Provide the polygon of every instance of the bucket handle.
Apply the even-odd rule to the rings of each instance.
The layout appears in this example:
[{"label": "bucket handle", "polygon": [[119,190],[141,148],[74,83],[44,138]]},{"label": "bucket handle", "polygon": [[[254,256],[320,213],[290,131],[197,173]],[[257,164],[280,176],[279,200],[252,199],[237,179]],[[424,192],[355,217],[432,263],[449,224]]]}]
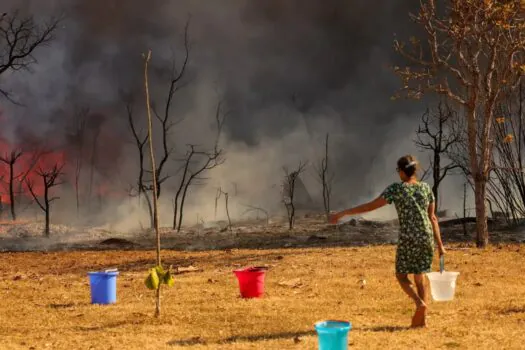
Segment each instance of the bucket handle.
[{"label": "bucket handle", "polygon": [[443,273],[444,271],[444,255],[441,255],[440,258],[440,273]]}]

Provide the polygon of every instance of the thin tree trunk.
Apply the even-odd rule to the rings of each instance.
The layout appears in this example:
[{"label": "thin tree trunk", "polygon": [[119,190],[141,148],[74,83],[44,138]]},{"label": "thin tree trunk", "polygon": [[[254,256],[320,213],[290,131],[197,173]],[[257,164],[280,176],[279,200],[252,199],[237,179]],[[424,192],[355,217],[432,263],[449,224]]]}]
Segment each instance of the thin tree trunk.
[{"label": "thin tree trunk", "polygon": [[191,181],[192,180],[188,181],[184,187],[184,189],[182,195],[181,202],[179,210],[179,219],[177,227],[177,232],[180,232],[183,219],[183,213],[184,205],[187,194],[188,189],[191,182]]},{"label": "thin tree trunk", "polygon": [[229,212],[229,197],[228,193],[224,193],[225,199],[225,207],[229,225],[228,225],[230,233],[232,231],[232,227],[231,220]]},{"label": "thin tree trunk", "polygon": [[50,236],[50,210],[49,195],[47,183],[45,177],[44,179],[44,195],[45,215],[45,236],[48,237]]},{"label": "thin tree trunk", "polygon": [[9,165],[9,172],[10,170],[9,177],[9,190],[10,206],[12,221],[16,221],[15,201],[14,186],[14,163],[11,162]]},{"label": "thin tree trunk", "polygon": [[177,224],[177,214],[178,202],[177,198],[174,198],[173,203],[173,230],[176,230]]},{"label": "thin tree trunk", "polygon": [[477,115],[475,107],[477,99],[477,95],[471,95],[471,103],[468,109],[467,123],[468,143],[469,156],[470,164],[470,168],[474,183],[475,206],[476,212],[476,243],[478,247],[483,248],[488,244],[488,235],[487,212],[485,204],[486,192],[486,185],[487,179],[484,173],[484,166],[489,159],[482,159],[483,162],[478,163],[478,158],[486,156],[484,148],[480,155],[478,151]]},{"label": "thin tree trunk", "polygon": [[[157,190],[157,186],[156,169],[152,136],[152,124],[148,78],[148,64],[151,57],[151,52],[150,50],[145,58],[144,75],[146,102],[148,125],[148,134],[150,154],[151,166],[152,170],[153,198],[154,227],[156,235],[156,260],[157,266],[161,266],[161,246],[158,215]],[[160,283],[156,293],[156,300],[155,317],[160,317],[161,308],[160,301],[161,287],[160,289]]]},{"label": "thin tree trunk", "polygon": [[433,169],[433,184],[432,189],[435,199],[435,206],[436,210],[439,210],[439,190],[441,171],[441,161],[440,157],[439,152],[435,152],[434,156]]},{"label": "thin tree trunk", "polygon": [[485,203],[486,181],[477,177],[475,179],[475,195],[476,217],[476,228],[477,234],[476,241],[477,247],[482,248],[488,246],[488,233],[487,212]]},{"label": "thin tree trunk", "polygon": [[463,192],[463,230],[464,236],[466,236],[468,235],[467,230],[466,218],[467,210],[466,212],[467,194],[467,184],[465,183],[463,187],[464,187]]}]

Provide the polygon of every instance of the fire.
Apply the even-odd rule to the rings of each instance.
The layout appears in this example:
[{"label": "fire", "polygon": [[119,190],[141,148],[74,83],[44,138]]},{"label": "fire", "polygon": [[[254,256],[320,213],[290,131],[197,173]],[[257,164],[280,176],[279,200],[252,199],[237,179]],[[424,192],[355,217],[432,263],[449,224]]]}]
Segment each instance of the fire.
[{"label": "fire", "polygon": [[[34,193],[38,196],[43,195],[44,187],[42,180],[38,172],[48,170],[57,164],[61,165],[66,163],[65,151],[45,151],[38,147],[31,149],[26,149],[9,144],[5,139],[0,139],[0,157],[4,160],[0,162],[0,190],[1,202],[4,204],[10,204],[9,192],[10,182],[10,168],[9,161],[14,154],[17,158],[13,164],[13,187],[16,197],[21,196],[32,198],[27,186],[27,182],[32,183]],[[16,153],[12,154],[13,150]]]}]

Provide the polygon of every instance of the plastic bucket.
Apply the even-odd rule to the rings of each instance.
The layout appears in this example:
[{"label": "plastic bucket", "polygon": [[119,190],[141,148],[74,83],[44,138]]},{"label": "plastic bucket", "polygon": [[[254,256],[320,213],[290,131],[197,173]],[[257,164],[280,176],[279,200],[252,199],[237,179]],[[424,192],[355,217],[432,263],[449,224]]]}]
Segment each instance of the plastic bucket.
[{"label": "plastic bucket", "polygon": [[116,299],[117,275],[120,273],[117,271],[103,271],[99,272],[88,272],[90,282],[91,296],[91,304],[111,304],[116,303]]},{"label": "plastic bucket", "polygon": [[350,322],[344,321],[328,320],[315,323],[315,328],[318,335],[319,350],[344,350],[348,349],[348,334],[352,326]]},{"label": "plastic bucket", "polygon": [[237,278],[239,285],[240,293],[242,298],[257,298],[261,297],[264,293],[265,274],[268,268],[264,267],[247,267],[249,268],[239,269],[233,271]]},{"label": "plastic bucket", "polygon": [[438,301],[448,301],[453,300],[455,292],[457,275],[458,276],[460,272],[452,272],[444,271],[442,272],[433,272],[427,273],[430,283],[431,289],[431,293],[433,300]]}]

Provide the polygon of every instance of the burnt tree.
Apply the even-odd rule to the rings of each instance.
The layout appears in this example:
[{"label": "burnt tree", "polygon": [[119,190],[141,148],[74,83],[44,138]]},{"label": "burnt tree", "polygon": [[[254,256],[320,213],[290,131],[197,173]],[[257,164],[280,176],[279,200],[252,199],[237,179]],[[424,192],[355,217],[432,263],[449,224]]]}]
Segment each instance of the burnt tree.
[{"label": "burnt tree", "polygon": [[284,196],[283,201],[287,211],[288,220],[289,226],[289,230],[292,230],[295,222],[295,191],[296,183],[301,173],[303,173],[306,167],[306,163],[299,162],[298,167],[294,170],[290,172],[286,167],[283,169],[285,174],[284,192]]},{"label": "burnt tree", "polygon": [[30,193],[37,204],[45,214],[45,228],[44,233],[47,238],[50,234],[50,217],[51,203],[60,197],[51,196],[50,190],[54,187],[61,185],[63,182],[61,178],[63,174],[62,170],[64,166],[63,164],[56,164],[50,169],[44,169],[40,167],[36,170],[36,174],[40,177],[43,188],[43,194],[41,199],[34,189],[34,184],[28,179],[25,181]]},{"label": "burnt tree", "polygon": [[329,166],[329,134],[327,133],[325,137],[324,154],[319,163],[316,167],[316,172],[317,178],[320,183],[322,187],[323,204],[326,217],[326,220],[329,221],[330,213],[330,208],[332,189],[335,176],[334,172],[330,171]]},{"label": "burnt tree", "polygon": [[[50,19],[44,23],[38,23],[33,16],[26,16],[17,11],[0,15],[0,76],[10,71],[18,71],[30,68],[30,66],[36,63],[35,52],[37,48],[48,45],[54,38],[54,34],[58,27],[60,19]],[[15,102],[8,91],[0,87],[0,94],[12,102]]]},{"label": "burnt tree", "polygon": [[174,199],[173,228],[179,233],[182,225],[184,205],[189,189],[196,181],[203,180],[202,175],[208,171],[224,163],[223,152],[219,145],[223,125],[226,115],[223,111],[222,102],[219,102],[216,109],[215,116],[217,130],[214,148],[210,151],[198,151],[195,145],[188,145],[188,150],[183,160],[182,173],[177,191]]},{"label": "burnt tree", "polygon": [[459,140],[459,134],[453,131],[450,125],[454,118],[457,118],[456,114],[447,103],[440,102],[435,110],[429,110],[428,108],[421,118],[421,123],[418,127],[416,134],[415,145],[421,149],[430,152],[430,169],[432,170],[433,184],[432,189],[435,199],[435,206],[438,210],[439,198],[439,187],[441,183],[450,171],[460,167],[452,161],[443,166],[442,162],[451,149]]},{"label": "burnt tree", "polygon": [[13,150],[8,154],[0,156],[0,162],[4,163],[8,168],[8,178],[6,182],[8,186],[10,207],[11,217],[14,222],[17,218],[16,213],[16,208],[15,187],[16,183],[15,182],[18,176],[15,173],[15,165],[17,161],[21,158],[23,154],[23,150]]}]

